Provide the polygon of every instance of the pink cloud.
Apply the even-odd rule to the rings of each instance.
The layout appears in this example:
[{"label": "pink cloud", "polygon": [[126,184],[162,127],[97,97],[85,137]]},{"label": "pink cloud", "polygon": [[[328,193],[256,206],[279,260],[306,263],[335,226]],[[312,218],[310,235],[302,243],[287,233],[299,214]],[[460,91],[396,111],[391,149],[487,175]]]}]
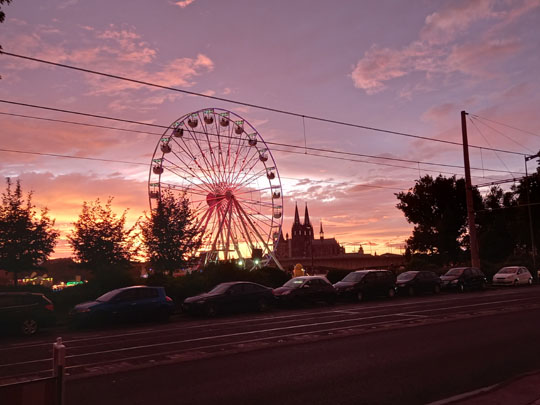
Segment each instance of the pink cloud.
[{"label": "pink cloud", "polygon": [[443,43],[451,41],[455,36],[469,28],[471,24],[482,19],[501,17],[501,13],[496,12],[494,8],[496,4],[495,0],[476,0],[474,1],[464,0],[450,2],[448,6],[439,11],[427,16],[425,20],[425,24],[421,31],[420,35],[421,39],[431,43]]},{"label": "pink cloud", "polygon": [[[497,63],[523,50],[518,39],[513,39],[502,29],[515,22],[533,8],[540,6],[539,2],[527,0],[506,3],[507,10],[497,9],[501,5],[493,0],[482,0],[474,1],[462,0],[458,2],[450,2],[449,6],[426,17],[425,24],[420,31],[418,39],[399,49],[383,48],[373,45],[357,63],[351,74],[354,86],[371,95],[385,90],[391,81],[420,71],[425,74],[424,84],[409,84],[398,92],[402,97],[411,98],[415,92],[426,91],[439,84],[439,79],[456,72],[472,76],[476,76],[476,80],[494,76]],[[481,32],[476,42],[460,42],[460,36],[481,20],[494,20],[498,23]],[[483,28],[477,24],[474,28],[478,30]]]},{"label": "pink cloud", "polygon": [[182,8],[185,8],[194,2],[196,0],[181,0],[183,1],[178,1],[174,3],[176,5]]}]

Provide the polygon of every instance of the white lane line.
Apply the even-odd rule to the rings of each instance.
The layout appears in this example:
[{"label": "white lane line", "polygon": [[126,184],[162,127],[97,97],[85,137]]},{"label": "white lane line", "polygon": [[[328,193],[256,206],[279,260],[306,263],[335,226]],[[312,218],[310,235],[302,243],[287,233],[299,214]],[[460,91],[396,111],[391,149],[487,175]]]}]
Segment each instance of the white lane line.
[{"label": "white lane line", "polygon": [[[302,328],[324,325],[335,324],[361,320],[392,317],[394,314],[388,315],[380,315],[368,317],[349,318],[347,319],[322,322],[289,326],[285,327],[273,328],[250,331],[226,334],[188,339],[135,346],[85,353],[65,356],[68,359],[81,357],[134,350],[164,346],[185,343],[189,343],[214,339],[218,339],[263,333]],[[21,362],[4,364],[0,364],[0,367],[8,367],[12,366],[37,363],[46,361],[50,361],[50,358]],[[358,325],[355,327],[364,326],[362,325]]]}]

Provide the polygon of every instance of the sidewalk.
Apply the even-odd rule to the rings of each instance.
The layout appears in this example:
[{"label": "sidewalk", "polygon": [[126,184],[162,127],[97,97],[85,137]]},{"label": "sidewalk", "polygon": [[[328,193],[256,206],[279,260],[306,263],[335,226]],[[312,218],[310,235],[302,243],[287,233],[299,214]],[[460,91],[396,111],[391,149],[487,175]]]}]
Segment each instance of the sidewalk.
[{"label": "sidewalk", "polygon": [[540,371],[536,371],[489,387],[436,402],[438,404],[480,405],[540,405]]}]

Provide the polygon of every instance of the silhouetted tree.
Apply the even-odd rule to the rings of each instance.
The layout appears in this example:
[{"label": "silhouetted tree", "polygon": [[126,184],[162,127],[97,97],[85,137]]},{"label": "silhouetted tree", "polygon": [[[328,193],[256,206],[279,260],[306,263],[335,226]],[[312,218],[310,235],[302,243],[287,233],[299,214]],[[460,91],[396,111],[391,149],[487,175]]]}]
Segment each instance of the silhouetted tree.
[{"label": "silhouetted tree", "polygon": [[127,209],[119,218],[111,209],[112,198],[111,196],[103,207],[99,198],[90,203],[85,201],[77,222],[73,223],[75,228],[67,237],[76,257],[80,263],[94,272],[98,272],[120,266],[127,267],[132,257],[137,254],[136,237],[136,231],[137,224],[127,230],[125,226]]},{"label": "silhouetted tree", "polygon": [[169,190],[162,192],[156,208],[141,224],[143,246],[149,258],[150,265],[157,272],[164,273],[183,268],[190,264],[190,257],[200,246],[201,242],[199,233],[194,223],[194,218],[189,206],[189,202],[184,196],[176,198]]},{"label": "silhouetted tree", "polygon": [[[467,231],[467,212],[465,192],[465,179],[458,179],[454,176],[449,178],[440,175],[436,178],[427,175],[417,180],[415,186],[407,192],[395,194],[400,202],[396,205],[405,215],[409,223],[415,224],[412,235],[407,241],[407,247],[413,252],[428,253],[432,255],[437,255],[442,262],[456,262],[460,260],[468,246],[468,240],[465,236]],[[475,188],[474,195],[475,206],[481,208],[482,200],[480,195]]]},{"label": "silhouetted tree", "polygon": [[45,207],[38,216],[32,203],[32,195],[31,191],[25,198],[18,180],[13,191],[11,181],[8,177],[6,190],[2,195],[2,199],[0,207],[0,268],[14,273],[14,281],[17,286],[17,274],[21,271],[33,268],[48,258],[54,250],[59,233],[53,227],[55,221],[48,217],[48,211]]},{"label": "silhouetted tree", "polygon": [[516,217],[517,211],[514,209],[517,205],[513,192],[504,192],[502,188],[497,186],[491,188],[489,192],[485,195],[483,200],[484,208],[477,212],[477,223],[479,231],[478,233],[480,249],[480,256],[483,261],[486,260],[492,263],[499,263],[503,261],[512,254],[517,243],[515,237]]}]

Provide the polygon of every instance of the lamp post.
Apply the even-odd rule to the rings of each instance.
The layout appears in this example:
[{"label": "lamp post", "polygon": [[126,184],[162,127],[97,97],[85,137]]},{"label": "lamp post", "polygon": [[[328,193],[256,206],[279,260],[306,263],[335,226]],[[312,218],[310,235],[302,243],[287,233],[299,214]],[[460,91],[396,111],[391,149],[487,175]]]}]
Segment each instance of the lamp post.
[{"label": "lamp post", "polygon": [[530,197],[530,191],[528,173],[527,162],[531,160],[536,158],[540,158],[540,151],[534,155],[527,155],[524,157],[525,161],[525,172],[526,178],[525,184],[526,188],[527,202],[528,214],[529,226],[531,245],[531,250],[533,269],[533,277],[538,278],[538,275],[536,267],[536,247],[534,237],[534,231],[533,226],[531,206]]}]

